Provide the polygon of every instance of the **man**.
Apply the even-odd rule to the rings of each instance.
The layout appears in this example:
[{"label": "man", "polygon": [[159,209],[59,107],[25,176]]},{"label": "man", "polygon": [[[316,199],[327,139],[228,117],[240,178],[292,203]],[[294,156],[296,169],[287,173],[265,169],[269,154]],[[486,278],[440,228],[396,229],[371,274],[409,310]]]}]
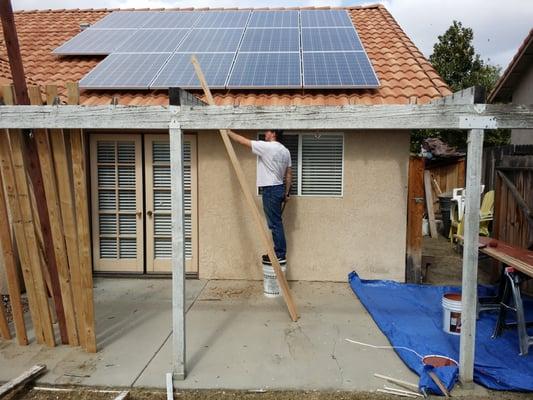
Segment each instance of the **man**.
[{"label": "man", "polygon": [[[286,262],[286,242],[282,220],[282,204],[289,199],[290,186],[292,181],[291,159],[289,150],[281,143],[283,131],[279,130],[269,130],[265,132],[265,140],[251,140],[232,132],[228,132],[231,139],[241,144],[251,148],[252,152],[258,156],[257,175],[257,185],[262,191],[262,197],[263,207],[269,228],[272,234],[275,252],[280,263]],[[268,262],[269,260],[268,255],[263,255],[263,261]]]}]

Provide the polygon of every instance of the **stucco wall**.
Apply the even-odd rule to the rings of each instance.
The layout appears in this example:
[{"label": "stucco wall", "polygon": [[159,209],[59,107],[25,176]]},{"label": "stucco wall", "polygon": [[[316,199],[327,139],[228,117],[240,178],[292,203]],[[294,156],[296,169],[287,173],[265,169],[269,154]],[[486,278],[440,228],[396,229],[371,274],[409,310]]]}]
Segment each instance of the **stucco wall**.
[{"label": "stucco wall", "polygon": [[[533,104],[533,67],[530,67],[528,72],[523,77],[517,86],[517,88],[513,94],[513,104]],[[511,144],[533,144],[533,129],[512,129]]]},{"label": "stucco wall", "polygon": [[[287,206],[284,218],[288,244],[288,279],[346,281],[348,273],[354,269],[364,278],[404,279],[405,257],[407,175],[409,148],[409,133],[405,131],[388,132],[350,132],[345,135],[344,196],[340,198],[293,197]],[[199,132],[198,138],[199,238],[199,273],[201,278],[220,279],[257,279],[261,278],[260,255],[264,253],[237,181],[218,134],[211,132]],[[246,147],[235,146],[251,188],[255,185],[256,159]],[[260,199],[256,196],[256,202],[260,206]]]}]

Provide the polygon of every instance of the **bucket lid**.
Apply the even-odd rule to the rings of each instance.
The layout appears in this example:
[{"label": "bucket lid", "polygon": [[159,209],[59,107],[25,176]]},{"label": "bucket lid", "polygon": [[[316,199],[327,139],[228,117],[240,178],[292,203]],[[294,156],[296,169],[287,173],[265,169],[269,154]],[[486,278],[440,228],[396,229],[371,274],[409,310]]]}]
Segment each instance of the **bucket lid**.
[{"label": "bucket lid", "polygon": [[458,365],[457,361],[456,361],[451,358],[445,356],[439,355],[428,355],[423,357],[422,361],[425,365],[429,365],[434,367],[453,366],[458,366]]}]

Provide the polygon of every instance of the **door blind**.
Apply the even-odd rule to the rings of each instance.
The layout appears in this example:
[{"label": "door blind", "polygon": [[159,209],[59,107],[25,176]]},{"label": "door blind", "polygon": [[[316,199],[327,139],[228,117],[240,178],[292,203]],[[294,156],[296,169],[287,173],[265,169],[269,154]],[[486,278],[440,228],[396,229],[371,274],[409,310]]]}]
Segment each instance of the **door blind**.
[{"label": "door blind", "polygon": [[134,141],[98,140],[96,146],[97,167],[96,167],[98,199],[99,254],[101,259],[137,259],[138,255],[137,242],[137,223],[136,212],[137,208],[136,189],[138,183],[136,173],[136,145]]}]

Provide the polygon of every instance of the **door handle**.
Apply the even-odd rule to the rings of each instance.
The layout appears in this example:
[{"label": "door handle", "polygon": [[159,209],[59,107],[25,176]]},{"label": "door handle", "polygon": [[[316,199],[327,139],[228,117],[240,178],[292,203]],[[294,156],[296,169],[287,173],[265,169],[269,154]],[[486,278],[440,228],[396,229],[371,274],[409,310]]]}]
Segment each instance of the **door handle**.
[{"label": "door handle", "polygon": [[147,212],[147,216],[151,218],[153,214],[154,213],[150,210],[148,211]]},{"label": "door handle", "polygon": [[142,212],[140,211],[139,210],[136,214],[139,219],[142,218]]}]

